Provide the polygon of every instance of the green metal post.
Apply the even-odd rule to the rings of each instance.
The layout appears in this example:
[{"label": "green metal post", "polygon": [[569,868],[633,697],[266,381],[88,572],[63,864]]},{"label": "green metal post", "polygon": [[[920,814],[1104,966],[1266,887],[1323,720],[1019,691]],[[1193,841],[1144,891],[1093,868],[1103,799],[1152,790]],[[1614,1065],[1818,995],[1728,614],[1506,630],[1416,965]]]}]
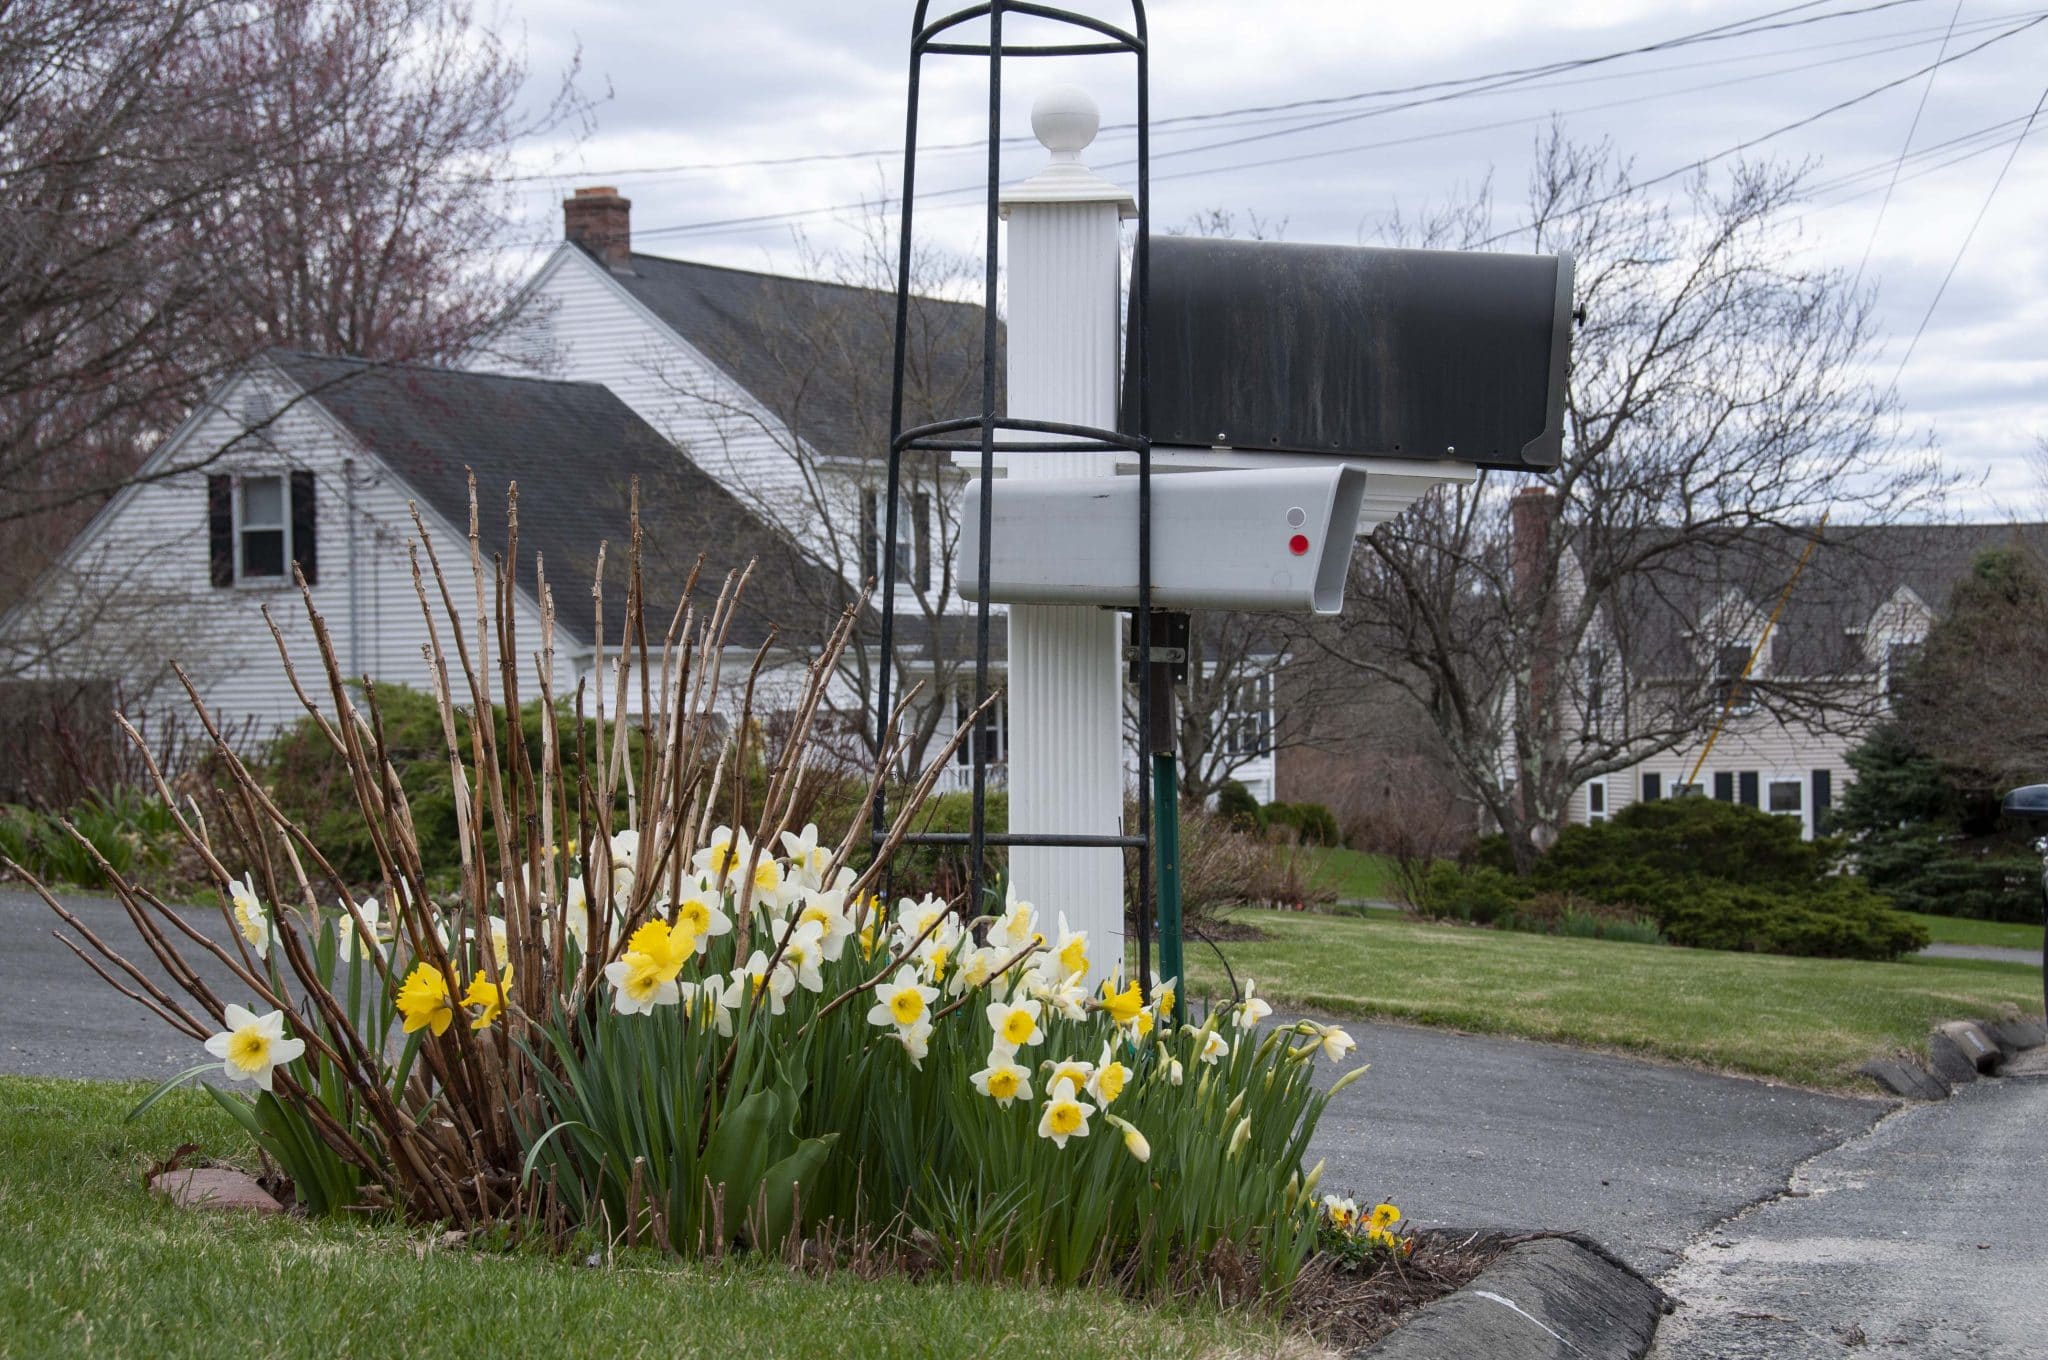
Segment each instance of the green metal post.
[{"label": "green metal post", "polygon": [[1185,1024],[1187,983],[1184,968],[1180,867],[1177,762],[1171,747],[1155,750],[1153,761],[1153,822],[1157,848],[1157,883],[1161,978],[1175,979],[1174,1023]]}]

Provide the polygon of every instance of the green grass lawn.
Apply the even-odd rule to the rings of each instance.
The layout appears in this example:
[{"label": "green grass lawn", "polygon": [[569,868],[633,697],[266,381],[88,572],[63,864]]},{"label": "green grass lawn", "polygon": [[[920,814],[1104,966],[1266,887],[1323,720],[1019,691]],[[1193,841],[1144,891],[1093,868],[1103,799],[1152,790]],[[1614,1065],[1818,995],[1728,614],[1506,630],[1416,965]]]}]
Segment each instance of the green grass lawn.
[{"label": "green grass lawn", "polygon": [[1934,943],[1944,943],[2024,949],[2038,953],[2043,947],[2043,929],[2042,925],[1983,921],[1965,918],[1906,913],[1914,920],[1928,929]]},{"label": "green grass lawn", "polygon": [[[1267,940],[1224,945],[1236,976],[1257,979],[1259,995],[1337,1014],[1384,1018],[1612,1048],[1832,1089],[1869,1089],[1855,1069],[1870,1057],[1904,1048],[1922,1048],[1930,1025],[1941,1020],[1995,1016],[2002,1002],[2040,1013],[2041,972],[2020,964],[1918,958],[1898,963],[1805,959],[1608,942],[1418,923],[1377,914],[1365,917],[1243,911],[1232,915],[1267,931]],[[1224,987],[1213,952],[1198,945],[1188,950],[1192,995]]]},{"label": "green grass lawn", "polygon": [[1395,880],[1392,862],[1379,855],[1339,847],[1309,851],[1318,860],[1312,882],[1333,889],[1341,900],[1386,899],[1395,895]]},{"label": "green grass lawn", "polygon": [[431,1232],[375,1224],[191,1213],[157,1202],[139,1183],[148,1162],[191,1140],[216,1156],[243,1155],[249,1142],[200,1092],[177,1092],[132,1125],[121,1121],[148,1086],[0,1076],[0,1356],[276,1357],[541,1356],[956,1356],[1319,1355],[1322,1351],[1259,1319],[1208,1311],[1142,1309],[1100,1292],[796,1276],[775,1265],[687,1266],[640,1252],[597,1266],[540,1254],[438,1249]]}]

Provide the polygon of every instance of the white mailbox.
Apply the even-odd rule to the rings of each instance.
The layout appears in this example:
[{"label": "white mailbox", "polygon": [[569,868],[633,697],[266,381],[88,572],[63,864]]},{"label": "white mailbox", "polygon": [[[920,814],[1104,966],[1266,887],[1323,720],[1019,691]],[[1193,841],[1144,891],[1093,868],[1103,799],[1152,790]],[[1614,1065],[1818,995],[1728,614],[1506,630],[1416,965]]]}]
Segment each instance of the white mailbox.
[{"label": "white mailbox", "polygon": [[[1367,475],[1356,467],[1332,465],[1157,475],[1152,478],[1153,604],[1166,609],[1228,609],[1341,613],[1347,568],[1358,531]],[[1134,477],[997,481],[992,505],[988,596],[997,603],[1137,605],[1138,483]],[[977,599],[981,482],[975,478],[967,488],[958,558],[962,595]]]}]

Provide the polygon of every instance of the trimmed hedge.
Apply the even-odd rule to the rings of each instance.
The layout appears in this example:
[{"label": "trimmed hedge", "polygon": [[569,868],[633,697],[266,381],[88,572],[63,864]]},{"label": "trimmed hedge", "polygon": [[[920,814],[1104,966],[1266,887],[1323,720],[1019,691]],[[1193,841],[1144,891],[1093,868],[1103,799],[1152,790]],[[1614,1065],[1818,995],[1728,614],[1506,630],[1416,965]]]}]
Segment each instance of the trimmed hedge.
[{"label": "trimmed hedge", "polygon": [[1855,878],[1840,873],[1842,846],[1833,840],[1802,841],[1797,821],[1730,803],[1688,798],[1636,803],[1600,825],[1568,827],[1527,878],[1517,878],[1501,868],[1504,846],[1486,846],[1473,867],[1439,866],[1425,886],[1425,911],[1485,923],[1509,921],[1540,896],[1560,894],[1641,916],[1672,943],[1700,948],[1883,960],[1925,948],[1928,933]]}]

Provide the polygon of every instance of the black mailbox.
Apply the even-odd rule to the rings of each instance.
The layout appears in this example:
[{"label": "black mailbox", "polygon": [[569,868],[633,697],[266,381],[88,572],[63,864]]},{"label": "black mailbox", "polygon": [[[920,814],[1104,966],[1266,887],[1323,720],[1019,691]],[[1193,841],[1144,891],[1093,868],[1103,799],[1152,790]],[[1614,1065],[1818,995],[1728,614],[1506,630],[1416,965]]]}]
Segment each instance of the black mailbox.
[{"label": "black mailbox", "polygon": [[[1444,460],[1517,470],[1552,468],[1560,461],[1571,314],[1572,262],[1569,256],[1330,246],[1165,236],[1150,242],[1151,435],[1153,444]],[[1133,332],[1124,392],[1124,427],[1136,429]]]}]

